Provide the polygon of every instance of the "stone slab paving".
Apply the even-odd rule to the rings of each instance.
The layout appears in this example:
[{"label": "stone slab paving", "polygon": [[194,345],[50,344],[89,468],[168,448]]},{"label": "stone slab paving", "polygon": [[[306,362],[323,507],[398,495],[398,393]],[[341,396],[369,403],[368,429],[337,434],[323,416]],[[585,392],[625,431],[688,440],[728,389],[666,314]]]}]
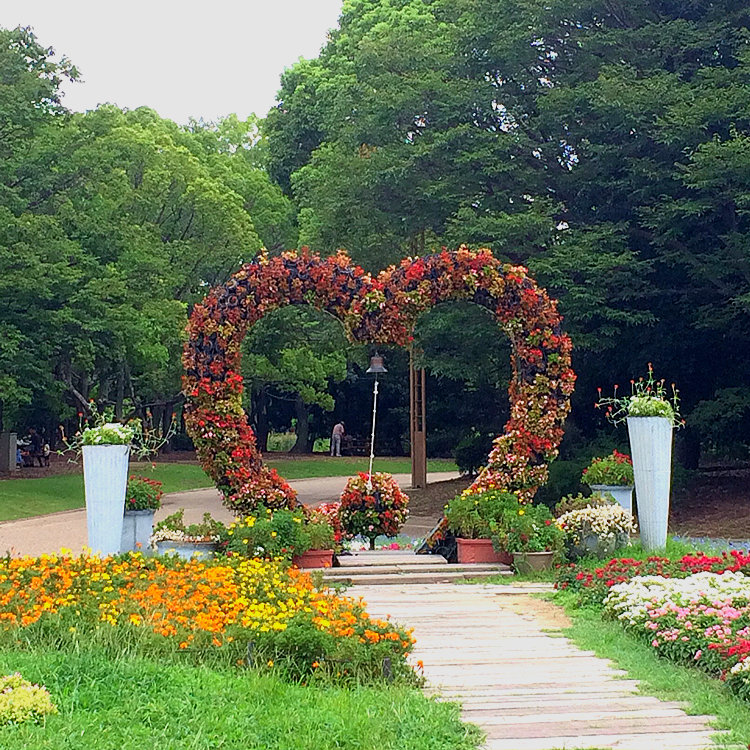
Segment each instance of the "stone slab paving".
[{"label": "stone slab paving", "polygon": [[387,617],[413,628],[417,643],[412,661],[422,661],[429,693],[462,703],[464,719],[480,726],[487,735],[485,750],[550,750],[580,748],[616,748],[620,750],[698,750],[717,747],[711,738],[718,733],[709,726],[714,717],[687,715],[680,704],[638,694],[638,682],[623,678],[625,673],[612,667],[609,662],[579,648],[559,634],[559,624],[524,613],[516,588],[502,585],[464,585],[444,584],[385,586],[360,584],[351,592],[364,598],[372,616]]}]

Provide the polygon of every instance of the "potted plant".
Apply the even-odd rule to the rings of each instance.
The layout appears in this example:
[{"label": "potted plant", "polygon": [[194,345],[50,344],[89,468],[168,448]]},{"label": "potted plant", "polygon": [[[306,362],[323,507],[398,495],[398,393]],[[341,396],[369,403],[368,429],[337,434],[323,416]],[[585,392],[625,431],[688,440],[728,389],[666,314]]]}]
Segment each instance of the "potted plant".
[{"label": "potted plant", "polygon": [[228,555],[239,555],[253,558],[276,559],[284,558],[291,561],[299,567],[331,567],[335,537],[333,529],[325,516],[312,510],[306,512],[301,508],[293,510],[281,509],[273,510],[266,508],[232,523],[227,529],[227,542],[226,551]]},{"label": "potted plant", "polygon": [[160,481],[141,476],[131,476],[128,481],[124,507],[122,538],[119,552],[125,552],[145,549],[148,545],[153,529],[154,512],[161,507],[161,499],[163,495],[162,485]]},{"label": "potted plant", "polygon": [[666,544],[671,478],[671,459],[674,428],[685,423],[680,419],[678,393],[673,383],[670,395],[667,391],[664,380],[655,380],[651,363],[649,363],[647,377],[631,381],[631,396],[617,397],[617,387],[613,398],[600,398],[597,406],[606,406],[608,418],[613,422],[626,421],[631,445],[641,541],[645,549],[650,551],[664,548]]},{"label": "potted plant", "polygon": [[[100,414],[92,400],[89,406],[89,416],[80,425],[76,436],[65,443],[65,449],[62,453],[72,452],[83,457],[84,484],[87,522],[88,545],[92,552],[106,555],[118,553],[122,542],[125,500],[128,476],[128,464],[130,455],[135,453],[140,459],[157,452],[168,440],[174,432],[174,421],[166,433],[146,429],[140,419],[131,419],[125,424],[115,421],[112,409],[106,409]],[[83,412],[78,415],[83,420]]]},{"label": "potted plant", "polygon": [[563,532],[567,554],[570,559],[574,560],[587,555],[598,557],[612,555],[616,550],[629,545],[631,533],[635,533],[636,529],[632,515],[618,504],[596,505],[569,511],[558,517],[557,522]]},{"label": "potted plant", "polygon": [[550,568],[556,552],[560,551],[563,541],[563,534],[548,508],[542,505],[524,505],[513,511],[507,511],[501,522],[493,522],[493,536],[499,537],[498,542],[512,551],[513,563],[518,573],[525,574]]},{"label": "potted plant", "polygon": [[634,480],[632,458],[628,455],[615,450],[609,456],[594,458],[591,463],[583,472],[582,481],[590,487],[593,492],[603,495],[610,494],[627,512],[632,513],[632,495]]},{"label": "potted plant", "polygon": [[334,530],[325,514],[313,510],[308,511],[308,516],[301,529],[302,544],[295,549],[291,562],[299,568],[323,568],[332,566],[335,540]]},{"label": "potted plant", "polygon": [[359,534],[369,540],[370,549],[375,549],[375,539],[381,535],[396,537],[408,517],[407,507],[409,498],[399,487],[392,475],[380,472],[373,473],[369,482],[367,473],[361,472],[356,476],[350,478],[341,496],[341,503],[339,511],[342,526],[345,532],[353,536]]},{"label": "potted plant", "polygon": [[507,548],[498,543],[499,536],[493,541],[491,526],[500,522],[508,511],[516,512],[520,505],[516,495],[498,490],[491,490],[483,493],[471,494],[468,490],[451,500],[445,508],[445,516],[448,529],[456,537],[457,549],[457,559],[459,563],[477,563],[500,562],[510,565],[512,558]]},{"label": "potted plant", "polygon": [[172,554],[184,559],[213,557],[219,543],[225,537],[226,529],[222,523],[212,518],[209,513],[205,513],[201,522],[192,524],[186,524],[184,518],[184,509],[180,509],[157,524],[151,537],[151,543],[159,555]]}]

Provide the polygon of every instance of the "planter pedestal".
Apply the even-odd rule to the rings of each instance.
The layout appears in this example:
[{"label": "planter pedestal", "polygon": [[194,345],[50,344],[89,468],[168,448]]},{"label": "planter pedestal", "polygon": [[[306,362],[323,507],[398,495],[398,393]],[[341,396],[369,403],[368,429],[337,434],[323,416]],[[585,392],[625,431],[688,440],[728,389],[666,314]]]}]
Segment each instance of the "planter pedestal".
[{"label": "planter pedestal", "polygon": [[148,548],[151,535],[153,532],[153,525],[155,510],[138,510],[136,511],[128,510],[124,512],[123,523],[122,537],[121,541],[120,552],[124,552],[139,551],[146,552]]},{"label": "planter pedestal", "polygon": [[332,567],[333,559],[333,550],[309,550],[299,555],[292,556],[292,564],[300,568],[327,568]]},{"label": "planter pedestal", "polygon": [[644,549],[650,551],[662,549],[666,546],[669,507],[671,471],[671,457],[673,437],[673,428],[670,420],[662,417],[628,417],[627,421],[632,455],[641,541]]},{"label": "planter pedestal", "polygon": [[507,552],[495,552],[491,539],[470,539],[456,538],[457,546],[457,557],[458,563],[500,563],[509,564],[513,560]]},{"label": "planter pedestal", "polygon": [[122,539],[123,513],[127,485],[130,445],[88,445],[82,447],[88,541],[88,546],[93,554],[106,555],[113,555],[119,552]]},{"label": "planter pedestal", "polygon": [[208,559],[213,557],[216,550],[216,546],[215,542],[197,542],[181,541],[161,540],[156,543],[156,550],[158,555],[173,555],[185,560],[189,560],[194,558],[201,559]]},{"label": "planter pedestal", "polygon": [[513,564],[519,574],[528,574],[549,569],[552,565],[554,555],[554,551],[543,551],[541,552],[513,552]]},{"label": "planter pedestal", "polygon": [[607,485],[590,485],[590,489],[595,493],[603,496],[610,493],[620,506],[632,515],[632,497],[633,487],[620,485],[615,486]]}]

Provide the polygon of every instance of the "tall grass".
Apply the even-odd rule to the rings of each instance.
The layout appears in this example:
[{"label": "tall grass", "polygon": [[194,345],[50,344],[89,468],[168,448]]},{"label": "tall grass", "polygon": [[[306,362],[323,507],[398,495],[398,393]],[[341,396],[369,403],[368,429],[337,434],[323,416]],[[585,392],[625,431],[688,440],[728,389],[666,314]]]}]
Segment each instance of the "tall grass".
[{"label": "tall grass", "polygon": [[112,659],[94,650],[71,654],[39,649],[28,652],[0,651],[0,674],[19,670],[27,679],[47,686],[61,713],[47,719],[46,724],[0,728],[0,747],[4,750],[120,750],[300,750],[473,750],[479,746],[479,731],[460,722],[458,707],[426,698],[417,690],[400,687],[361,688],[349,690],[285,684],[272,675],[260,675],[241,669],[224,669],[163,663],[133,657]]}]

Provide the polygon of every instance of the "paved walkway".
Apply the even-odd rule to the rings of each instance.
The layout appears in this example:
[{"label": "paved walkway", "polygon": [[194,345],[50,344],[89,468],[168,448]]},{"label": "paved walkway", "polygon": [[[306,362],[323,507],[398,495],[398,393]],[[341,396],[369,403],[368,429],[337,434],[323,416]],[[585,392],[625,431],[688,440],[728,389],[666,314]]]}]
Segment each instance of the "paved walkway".
[{"label": "paved walkway", "polygon": [[[0,523],[0,554],[33,555],[56,552],[63,548],[79,553],[86,544],[86,518],[84,509],[80,509],[25,519]],[[199,521],[205,512],[226,523],[233,521],[235,517],[221,503],[220,493],[215,488],[208,488],[164,495],[162,507],[156,514],[157,521],[184,507],[187,522]],[[314,505],[338,499],[347,481],[348,476],[292,480],[288,482],[297,490],[299,499],[304,503]],[[415,517],[410,519],[403,532],[416,538],[425,536],[434,526],[435,520],[431,518]],[[435,472],[428,474],[428,482],[446,481],[460,476],[454,472]],[[398,484],[408,490],[411,474],[395,474]]]},{"label": "paved walkway", "polygon": [[418,584],[402,586],[357,586],[353,592],[367,600],[369,613],[413,626],[417,642],[412,661],[422,660],[429,689],[463,704],[463,718],[480,726],[487,733],[486,750],[551,750],[561,748],[617,748],[621,750],[694,750],[717,747],[711,741],[710,717],[687,715],[680,705],[637,693],[638,683],[627,679],[606,661],[576,647],[557,632],[566,622],[558,607],[520,594],[514,587],[491,585]]}]

